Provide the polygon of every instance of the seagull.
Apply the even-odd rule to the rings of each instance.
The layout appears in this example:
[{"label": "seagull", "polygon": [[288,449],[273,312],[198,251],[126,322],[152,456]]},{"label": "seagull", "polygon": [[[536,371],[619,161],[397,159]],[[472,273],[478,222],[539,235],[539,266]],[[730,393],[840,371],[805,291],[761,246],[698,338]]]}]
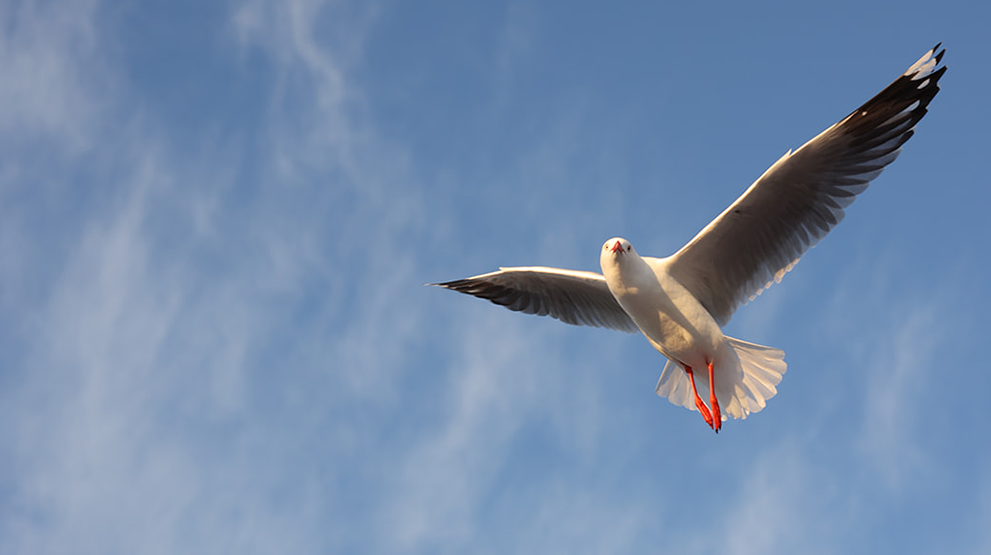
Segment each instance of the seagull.
[{"label": "seagull", "polygon": [[[802,256],[844,218],[844,211],[899,154],[939,89],[938,82],[947,68],[940,65],[944,52],[938,43],[894,82],[857,109],[797,149],[784,154],[733,203],[675,254],[665,258],[641,256],[626,238],[614,237],[604,243],[600,252],[601,273],[544,267],[510,267],[464,279],[429,284],[469,294],[522,313],[550,316],[568,324],[592,326],[643,334],[654,348],[667,358],[655,391],[675,405],[700,412],[706,423],[718,433],[728,416],[739,420],[762,410],[774,395],[787,367],[783,351],[726,336],[721,331],[740,304],[753,299],[791,270]],[[707,372],[707,379],[695,380],[695,371]]]}]

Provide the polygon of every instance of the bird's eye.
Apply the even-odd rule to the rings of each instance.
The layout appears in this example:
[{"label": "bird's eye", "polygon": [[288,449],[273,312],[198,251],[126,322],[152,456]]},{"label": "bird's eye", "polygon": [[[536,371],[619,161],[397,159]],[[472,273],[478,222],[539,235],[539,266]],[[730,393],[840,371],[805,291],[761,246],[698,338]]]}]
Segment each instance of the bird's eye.
[{"label": "bird's eye", "polygon": [[626,249],[628,252],[632,250],[632,246],[628,244]]}]

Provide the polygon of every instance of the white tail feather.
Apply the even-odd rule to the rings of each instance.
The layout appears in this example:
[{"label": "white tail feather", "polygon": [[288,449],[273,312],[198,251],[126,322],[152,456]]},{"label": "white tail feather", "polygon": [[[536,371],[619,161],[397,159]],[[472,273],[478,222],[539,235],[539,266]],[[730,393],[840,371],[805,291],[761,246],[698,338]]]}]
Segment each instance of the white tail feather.
[{"label": "white tail feather", "polygon": [[[750,414],[758,412],[766,406],[767,401],[777,393],[776,387],[780,382],[787,368],[782,350],[727,337],[725,342],[730,348],[727,356],[722,357],[721,364],[715,365],[717,395],[724,420],[728,417],[744,419]],[[696,411],[690,380],[682,368],[669,360],[662,371],[656,389],[657,395],[668,398],[671,403]],[[709,386],[706,373],[696,373],[696,386],[702,398],[708,402]]]}]

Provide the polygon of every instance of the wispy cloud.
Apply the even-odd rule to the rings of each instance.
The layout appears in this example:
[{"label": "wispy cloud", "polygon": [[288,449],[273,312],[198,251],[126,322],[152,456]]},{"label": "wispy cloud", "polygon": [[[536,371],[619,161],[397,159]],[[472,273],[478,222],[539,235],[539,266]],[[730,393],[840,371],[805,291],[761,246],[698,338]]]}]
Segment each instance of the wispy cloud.
[{"label": "wispy cloud", "polygon": [[[273,149],[271,161],[279,179],[304,180],[320,171],[344,176],[333,188],[352,188],[369,191],[354,185],[366,176],[369,150],[375,151],[377,138],[369,135],[370,129],[362,123],[364,106],[361,93],[346,77],[345,73],[360,51],[364,30],[375,11],[370,7],[356,13],[348,12],[348,5],[321,0],[294,0],[287,2],[248,0],[235,6],[232,21],[232,31],[241,49],[246,53],[259,48],[271,62],[276,80],[270,103],[268,130]],[[321,37],[334,37],[334,49],[318,42],[318,31]]]},{"label": "wispy cloud", "polygon": [[739,555],[777,553],[814,552],[819,549],[811,549],[806,540],[810,532],[805,523],[814,521],[805,502],[813,498],[809,495],[811,467],[791,445],[785,442],[753,462],[752,467],[742,474],[746,477],[733,505],[728,509],[721,536],[724,546],[713,546],[717,551]]},{"label": "wispy cloud", "polygon": [[[350,117],[341,95],[346,88],[332,58],[306,37],[313,24],[303,4],[271,8],[273,16],[292,23],[278,52],[293,67],[272,105],[271,134],[278,155],[251,166],[261,174],[253,179],[224,167],[245,158],[226,154],[223,145],[171,145],[166,123],[136,114],[123,88],[114,102],[91,93],[105,74],[106,53],[91,45],[99,25],[93,3],[61,11],[34,2],[4,7],[4,74],[15,75],[30,63],[40,63],[38,72],[3,90],[10,109],[0,122],[7,137],[28,126],[44,144],[64,142],[74,149],[99,148],[103,184],[99,198],[74,214],[80,234],[64,233],[52,239],[64,260],[40,262],[18,243],[4,242],[4,284],[20,283],[28,292],[3,317],[5,335],[19,328],[26,342],[2,399],[7,420],[0,433],[13,448],[2,487],[15,502],[4,505],[1,548],[11,552],[58,553],[70,546],[76,552],[262,552],[285,549],[320,536],[326,525],[314,520],[315,494],[332,485],[300,456],[319,423],[304,420],[287,429],[289,414],[304,417],[343,394],[332,389],[305,389],[300,380],[326,369],[355,378],[390,369],[387,358],[360,358],[398,356],[415,328],[416,310],[395,314],[401,283],[414,283],[409,257],[392,245],[409,225],[414,204],[373,192],[346,207],[327,202],[349,197],[340,190],[364,191],[357,183],[384,183],[396,170],[366,165],[380,154]],[[43,196],[17,206],[20,217],[3,219],[7,234],[34,243],[46,231],[34,222],[49,206]],[[360,305],[347,296],[375,271],[382,272],[382,291]],[[287,337],[282,326],[315,305],[314,328]],[[341,256],[365,251],[369,240],[381,255],[349,266]],[[102,115],[116,123],[114,133],[90,120],[106,103],[117,110]],[[263,501],[274,494],[293,497],[291,512]],[[297,406],[301,395],[308,409],[274,416],[268,406]],[[321,335],[352,316],[354,334]],[[362,242],[342,232],[361,220],[368,234]],[[4,195],[23,184],[21,175],[7,175]],[[52,187],[71,198],[71,178]],[[314,169],[343,177],[326,185]],[[313,304],[329,286],[330,303]],[[292,465],[304,468],[290,480],[285,474]],[[47,176],[41,166],[32,170],[41,180]]]},{"label": "wispy cloud", "polygon": [[892,487],[897,487],[922,472],[931,471],[932,464],[916,441],[913,433],[926,407],[927,391],[938,386],[939,380],[929,373],[939,364],[937,356],[939,346],[946,338],[940,324],[939,305],[930,299],[920,299],[907,314],[898,315],[900,323],[888,337],[877,337],[869,360],[865,361],[871,370],[870,375],[866,380],[864,393],[866,406],[864,428],[860,443],[866,461],[870,461],[877,473]]},{"label": "wispy cloud", "polygon": [[51,141],[50,145],[76,152],[92,147],[92,129],[99,124],[99,116],[107,107],[104,103],[106,93],[113,88],[112,79],[100,56],[99,32],[95,24],[96,1],[74,0],[67,2],[44,2],[22,1],[7,2],[0,6],[0,27],[4,32],[0,37],[0,65],[4,76],[0,83],[0,145],[6,149],[14,149],[33,140]]},{"label": "wispy cloud", "polygon": [[450,377],[451,389],[444,393],[441,410],[444,414],[436,432],[419,439],[404,459],[398,470],[397,495],[391,509],[387,509],[388,529],[395,530],[398,546],[405,549],[452,541],[467,547],[477,524],[477,513],[483,496],[487,495],[500,468],[504,464],[509,443],[523,420],[532,413],[536,392],[532,370],[540,360],[539,350],[530,348],[538,342],[525,339],[512,329],[500,329],[489,317],[488,321],[476,322],[468,329],[452,338],[452,344],[458,345],[459,356],[451,366],[459,371]]},{"label": "wispy cloud", "polygon": [[[891,282],[891,264],[885,256],[859,259],[843,279],[831,304],[831,324],[855,370],[848,382],[849,392],[861,398],[862,425],[857,444],[865,468],[871,469],[878,480],[896,492],[934,470],[934,462],[920,442],[919,427],[929,417],[931,392],[943,387],[945,380],[941,372],[932,372],[940,364],[939,355],[945,344],[954,341],[944,323],[965,321],[969,318],[959,311],[960,305],[950,300],[956,295],[953,274],[947,274],[945,282],[933,284],[925,291],[904,291],[904,285]],[[855,328],[843,323],[851,321],[859,322]]]}]

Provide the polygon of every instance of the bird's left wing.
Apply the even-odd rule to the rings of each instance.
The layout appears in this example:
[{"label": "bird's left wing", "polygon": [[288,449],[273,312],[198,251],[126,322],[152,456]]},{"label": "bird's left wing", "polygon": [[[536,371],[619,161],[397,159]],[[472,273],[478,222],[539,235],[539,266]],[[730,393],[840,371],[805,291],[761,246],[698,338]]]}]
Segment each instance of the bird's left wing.
[{"label": "bird's left wing", "polygon": [[515,267],[454,281],[431,284],[482,298],[515,311],[543,316],[550,316],[568,324],[601,327],[632,333],[638,332],[638,328],[612,295],[603,276],[597,273],[544,267]]},{"label": "bird's left wing", "polygon": [[665,261],[669,272],[697,298],[720,325],[725,325],[741,302],[753,298],[789,271],[803,254],[829,232],[844,216],[844,209],[900,154],[900,148],[913,134],[916,123],[926,114],[928,105],[938,91],[938,81],[947,68],[939,66],[943,53],[937,45],[890,85],[855,111],[796,150],[786,154],[774,164],[739,198],[684,247]]}]

